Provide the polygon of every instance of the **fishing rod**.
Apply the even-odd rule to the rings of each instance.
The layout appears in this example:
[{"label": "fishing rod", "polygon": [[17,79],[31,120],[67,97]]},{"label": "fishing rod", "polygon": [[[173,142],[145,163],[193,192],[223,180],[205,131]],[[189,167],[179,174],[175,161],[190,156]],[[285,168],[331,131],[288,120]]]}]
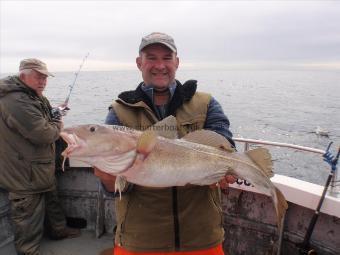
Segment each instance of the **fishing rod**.
[{"label": "fishing rod", "polygon": [[79,74],[85,62],[89,55],[89,53],[87,53],[84,57],[79,67],[79,68],[75,74],[74,79],[71,85],[69,85],[69,91],[67,96],[64,102],[59,106],[52,109],[52,114],[53,118],[59,119],[63,116],[65,116],[68,110],[70,110],[69,106],[68,108],[68,103],[72,92],[77,80]]},{"label": "fishing rod", "polygon": [[64,107],[67,107],[69,100],[71,94],[76,83],[76,81],[81,70],[85,62],[89,55],[89,53],[87,53],[83,59],[83,60],[80,65],[78,70],[75,74],[75,76],[73,82],[69,87],[70,89],[68,94],[63,104],[64,105],[66,106]]},{"label": "fishing rod", "polygon": [[328,177],[321,197],[320,198],[317,208],[315,211],[313,216],[308,227],[305,237],[303,241],[299,246],[299,254],[302,255],[315,255],[317,254],[315,250],[310,248],[310,239],[312,234],[319,215],[320,214],[320,210],[326,195],[327,190],[332,179],[337,169],[337,164],[339,159],[340,151],[340,146],[338,149],[337,155],[334,157],[329,151],[332,141],[328,146],[326,151],[324,155],[323,156],[325,161],[331,166],[331,170]]}]

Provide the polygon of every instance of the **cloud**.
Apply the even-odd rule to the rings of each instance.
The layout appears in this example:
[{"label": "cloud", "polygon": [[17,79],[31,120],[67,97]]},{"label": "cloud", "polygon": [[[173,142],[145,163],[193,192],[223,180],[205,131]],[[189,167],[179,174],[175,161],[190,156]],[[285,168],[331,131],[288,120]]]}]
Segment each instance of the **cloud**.
[{"label": "cloud", "polygon": [[1,59],[0,72],[11,72],[17,69],[18,62],[25,57],[40,57],[59,70],[70,70],[73,63],[79,61],[86,53],[90,52],[89,62],[93,61],[91,67],[97,70],[133,66],[140,40],[143,35],[155,31],[163,31],[173,35],[178,46],[181,62],[189,66],[195,63],[218,63],[230,66],[234,63],[242,64],[279,62],[297,64],[324,63],[338,63],[340,54],[340,16],[340,2],[290,1],[286,2],[276,1],[125,1],[0,1],[0,49]]}]

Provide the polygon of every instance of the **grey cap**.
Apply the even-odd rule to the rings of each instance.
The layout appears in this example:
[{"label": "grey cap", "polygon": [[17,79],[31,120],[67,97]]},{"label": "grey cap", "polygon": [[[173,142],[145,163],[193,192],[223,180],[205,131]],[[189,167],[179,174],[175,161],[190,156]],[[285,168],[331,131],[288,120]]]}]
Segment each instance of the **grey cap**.
[{"label": "grey cap", "polygon": [[31,69],[48,76],[53,76],[54,78],[54,75],[49,72],[45,63],[37,59],[33,58],[27,58],[29,59],[25,59],[20,62],[19,71],[27,69]]},{"label": "grey cap", "polygon": [[141,52],[145,47],[150,45],[153,44],[160,44],[164,45],[170,49],[174,52],[177,53],[177,49],[173,38],[170,36],[164,33],[157,32],[153,32],[153,33],[143,37],[141,41],[141,43],[139,47],[139,52]]}]

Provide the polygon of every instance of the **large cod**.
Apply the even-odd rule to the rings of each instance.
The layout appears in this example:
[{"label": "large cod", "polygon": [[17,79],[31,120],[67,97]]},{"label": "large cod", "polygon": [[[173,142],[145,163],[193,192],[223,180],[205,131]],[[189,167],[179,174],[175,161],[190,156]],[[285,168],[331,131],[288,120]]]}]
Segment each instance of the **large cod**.
[{"label": "large cod", "polygon": [[261,192],[272,197],[276,212],[278,225],[280,227],[282,218],[288,206],[283,194],[273,184],[269,179],[273,175],[271,155],[266,148],[259,148],[242,153],[234,151],[227,139],[213,131],[201,130],[192,132],[177,140],[176,118],[170,116],[143,132],[120,126],[96,125],[81,125],[63,129],[61,133],[62,138],[69,144],[62,154],[65,158],[70,157],[88,164],[117,177],[116,184],[117,189],[121,189],[125,181],[144,186],[153,187],[161,187],[182,186],[190,184],[195,185],[210,185],[219,182],[225,175],[231,175],[249,181]]}]

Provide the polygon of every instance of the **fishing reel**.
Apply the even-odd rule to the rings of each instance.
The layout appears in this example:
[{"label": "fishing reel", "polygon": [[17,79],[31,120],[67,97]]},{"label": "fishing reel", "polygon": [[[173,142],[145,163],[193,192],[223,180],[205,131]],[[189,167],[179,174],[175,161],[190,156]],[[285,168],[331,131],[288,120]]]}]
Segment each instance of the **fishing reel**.
[{"label": "fishing reel", "polygon": [[57,120],[61,120],[62,117],[66,115],[68,110],[70,110],[70,108],[66,106],[60,106],[56,107],[53,107],[51,111],[52,118]]}]

